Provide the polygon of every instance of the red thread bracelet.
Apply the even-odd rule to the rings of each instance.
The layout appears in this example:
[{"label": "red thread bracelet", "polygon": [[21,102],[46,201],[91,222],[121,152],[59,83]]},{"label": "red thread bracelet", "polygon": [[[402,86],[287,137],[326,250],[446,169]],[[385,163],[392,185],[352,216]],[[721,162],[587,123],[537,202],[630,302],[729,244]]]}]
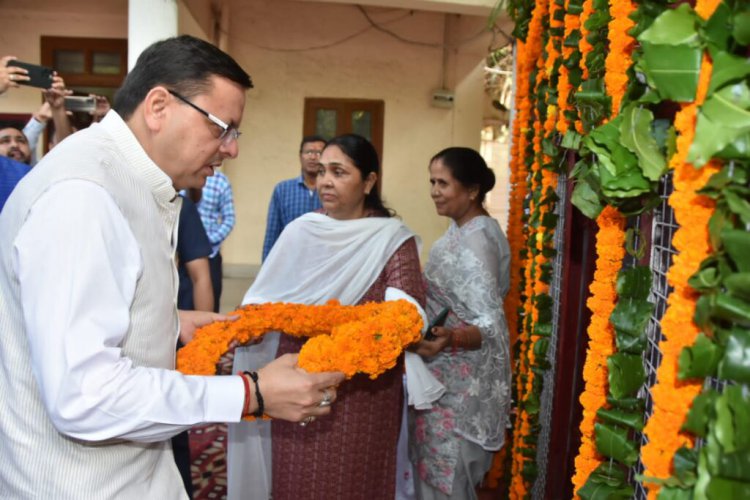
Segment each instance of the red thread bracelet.
[{"label": "red thread bracelet", "polygon": [[238,374],[242,379],[245,391],[245,396],[243,406],[243,410],[242,415],[244,416],[249,414],[250,405],[251,401],[250,384],[248,377],[241,372],[238,372]]}]

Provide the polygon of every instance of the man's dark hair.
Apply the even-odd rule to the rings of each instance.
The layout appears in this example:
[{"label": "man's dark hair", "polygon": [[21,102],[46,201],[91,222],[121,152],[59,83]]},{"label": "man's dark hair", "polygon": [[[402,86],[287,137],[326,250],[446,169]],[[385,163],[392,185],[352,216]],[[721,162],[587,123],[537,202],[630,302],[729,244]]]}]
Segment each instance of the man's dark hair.
[{"label": "man's dark hair", "polygon": [[26,124],[18,121],[10,120],[2,120],[4,121],[0,121],[0,130],[8,128],[12,128],[22,132]]},{"label": "man's dark hair", "polygon": [[246,89],[254,87],[250,77],[233,58],[210,43],[188,35],[182,35],[154,43],[142,52],[132,70],[127,76],[122,86],[117,92],[114,101],[113,108],[124,120],[128,120],[137,107],[145,98],[149,91],[158,85],[162,85],[187,97],[191,97],[210,89],[210,77],[215,76],[223,77],[238,84]]},{"label": "man's dark hair", "polygon": [[324,143],[324,147],[327,143],[327,140],[323,137],[319,135],[309,135],[303,137],[301,142],[300,145],[300,153],[301,153],[303,149],[305,144],[310,143],[316,142],[320,142]]}]

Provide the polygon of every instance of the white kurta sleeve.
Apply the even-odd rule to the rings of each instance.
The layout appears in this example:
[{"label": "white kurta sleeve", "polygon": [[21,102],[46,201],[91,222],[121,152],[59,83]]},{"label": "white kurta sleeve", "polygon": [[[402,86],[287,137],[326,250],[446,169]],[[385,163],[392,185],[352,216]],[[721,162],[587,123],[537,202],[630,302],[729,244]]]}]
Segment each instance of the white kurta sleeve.
[{"label": "white kurta sleeve", "polygon": [[[14,242],[13,264],[20,283],[22,304],[34,375],[44,404],[53,424],[60,432],[79,439],[95,441],[116,438],[147,442],[165,439],[196,423],[214,421],[238,421],[242,411],[244,387],[240,377],[207,377],[185,376],[173,370],[135,366],[131,360],[123,355],[120,346],[129,327],[130,311],[142,265],[139,247],[124,217],[111,197],[102,187],[84,180],[70,180],[54,185],[37,200]],[[174,332],[163,332],[165,340],[175,338]]]}]

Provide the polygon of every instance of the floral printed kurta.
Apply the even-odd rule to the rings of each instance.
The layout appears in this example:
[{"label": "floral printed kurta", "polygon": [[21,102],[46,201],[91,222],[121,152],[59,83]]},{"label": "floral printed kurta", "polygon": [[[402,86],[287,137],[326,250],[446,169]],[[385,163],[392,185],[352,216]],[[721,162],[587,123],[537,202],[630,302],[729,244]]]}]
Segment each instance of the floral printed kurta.
[{"label": "floral printed kurta", "polygon": [[446,494],[450,495],[459,454],[460,439],[467,439],[492,452],[502,447],[510,406],[510,366],[509,339],[502,301],[509,288],[510,250],[505,236],[496,221],[490,217],[480,216],[459,227],[453,222],[448,230],[433,246],[425,272],[428,289],[427,312],[429,317],[435,317],[444,306],[451,310],[446,324],[448,328],[471,324],[478,327],[482,335],[481,349],[471,351],[447,349],[425,361],[430,370],[446,386],[446,392],[430,409],[413,412],[412,452],[418,474],[425,481]]}]

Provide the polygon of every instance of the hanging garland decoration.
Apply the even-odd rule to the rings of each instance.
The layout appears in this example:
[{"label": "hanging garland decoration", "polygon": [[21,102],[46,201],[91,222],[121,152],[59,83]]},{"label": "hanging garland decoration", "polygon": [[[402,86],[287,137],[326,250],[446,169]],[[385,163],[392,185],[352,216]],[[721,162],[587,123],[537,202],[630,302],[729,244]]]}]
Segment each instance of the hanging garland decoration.
[{"label": "hanging garland decoration", "polygon": [[[661,327],[664,338],[659,344],[662,360],[657,372],[657,382],[651,389],[653,412],[644,429],[644,433],[650,440],[642,449],[642,459],[647,477],[664,479],[670,476],[671,460],[680,447],[693,444],[693,436],[679,432],[691,403],[701,390],[702,381],[680,382],[677,377],[677,364],[681,349],[692,344],[698,336],[699,330],[693,322],[685,320],[694,316],[697,293],[688,283],[688,279],[698,266],[710,253],[710,245],[706,228],[714,209],[712,200],[696,193],[717,170],[710,165],[698,170],[686,161],[689,149],[695,133],[695,122],[698,108],[704,101],[711,77],[712,65],[708,55],[704,54],[700,69],[698,88],[695,101],[682,104],[675,118],[675,128],[678,134],[676,152],[669,163],[673,173],[674,190],[669,199],[676,221],[680,227],[674,234],[672,243],[676,251],[667,279],[673,290],[668,299],[668,306],[661,320]],[[654,499],[661,485],[652,482],[649,486],[649,497]]]},{"label": "hanging garland decoration", "polygon": [[512,474],[510,492],[511,498],[522,498],[528,495],[530,486],[537,474],[536,455],[536,440],[539,433],[539,411],[544,371],[550,366],[546,359],[548,342],[547,338],[551,332],[551,318],[552,302],[547,292],[552,273],[549,259],[554,256],[553,231],[557,220],[554,214],[556,175],[552,170],[557,169],[559,150],[554,143],[556,108],[543,103],[555,102],[557,69],[561,63],[564,12],[562,0],[557,0],[550,7],[548,16],[545,3],[538,3],[529,30],[529,41],[534,30],[539,28],[544,50],[528,60],[535,62],[537,71],[530,77],[534,90],[531,98],[533,123],[532,153],[525,161],[531,161],[529,179],[527,256],[529,263],[525,268],[522,281],[524,286],[519,361],[516,383],[519,406],[514,429]]},{"label": "hanging garland decoration", "polygon": [[[700,449],[683,446],[674,455],[671,477],[663,481],[653,480],[661,496],[673,498],[750,498],[750,473],[743,458],[750,455],[750,442],[747,438],[747,417],[750,413],[750,364],[747,360],[750,313],[750,201],[750,155],[744,145],[750,132],[750,67],[747,56],[750,46],[750,6],[745,2],[721,2],[701,1],[696,4],[696,13],[705,20],[699,33],[710,49],[712,72],[706,91],[698,94],[697,120],[681,124],[686,131],[684,146],[690,145],[687,155],[679,158],[685,171],[681,179],[688,189],[698,187],[708,173],[714,172],[703,188],[694,195],[693,204],[684,207],[686,215],[702,215],[716,207],[707,223],[708,234],[696,235],[695,245],[702,251],[707,245],[712,251],[686,283],[698,297],[694,305],[694,325],[701,330],[692,346],[685,346],[679,355],[677,377],[681,384],[699,383],[708,378],[724,380],[727,384],[722,391],[707,389],[694,399],[681,429],[703,439]],[[699,175],[690,165],[701,170]],[[676,200],[687,204],[689,199]]]},{"label": "hanging garland decoration", "polygon": [[[583,27],[581,41],[579,46],[582,54],[583,81],[580,87],[576,92],[574,98],[582,124],[582,133],[587,133],[601,123],[609,114],[611,100],[604,87],[605,63],[605,58],[608,51],[608,25],[610,18],[608,0],[592,0],[590,13],[582,23]],[[584,1],[582,17],[588,13],[588,5]]]},{"label": "hanging garland decoration", "polygon": [[558,92],[558,118],[556,126],[557,131],[564,137],[571,125],[577,121],[577,113],[570,99],[573,90],[580,84],[582,72],[579,66],[581,55],[579,48],[581,37],[581,14],[583,10],[583,0],[565,0],[564,35],[562,51],[562,63],[559,69]]},{"label": "hanging garland decoration", "polygon": [[[749,6],[731,2],[698,1],[696,11],[703,20],[701,34],[711,47],[711,59],[704,51],[697,96],[694,102],[684,104],[675,121],[680,134],[677,152],[673,159],[675,171],[675,197],[670,200],[681,227],[674,239],[686,255],[676,259],[669,277],[677,283],[667,314],[675,310],[662,324],[666,337],[671,331],[670,365],[664,369],[664,383],[660,378],[660,411],[650,419],[646,430],[668,433],[666,446],[649,445],[649,467],[645,473],[652,498],[658,492],[676,498],[742,498],[750,496],[750,477],[746,466],[738,466],[737,458],[750,455],[750,445],[744,437],[747,427],[744,416],[750,414],[750,397],[747,392],[750,376],[747,360],[747,329],[750,324],[750,262],[747,251],[750,246],[750,193],[747,187],[750,174],[750,156],[742,145],[750,131],[750,121],[739,119],[739,113],[750,114],[750,99],[738,97],[750,95],[750,67],[746,59],[750,36],[744,29],[750,16]],[[711,389],[692,399],[702,389],[704,377],[715,377],[734,382],[721,393]],[[705,440],[701,450],[690,449],[695,435]],[[673,419],[665,430],[659,429],[658,423],[671,415]],[[695,319],[687,325],[678,321],[687,315]],[[682,402],[682,408],[672,408],[673,404]]]},{"label": "hanging garland decoration", "polygon": [[[698,0],[695,9],[707,23],[691,20],[692,10],[684,1],[671,8],[659,0],[610,1],[585,0],[581,5],[578,50],[569,53],[566,42],[577,37],[574,18],[563,17],[563,49],[548,43],[536,66],[546,74],[528,79],[537,91],[528,97],[534,132],[532,165],[526,147],[515,152],[527,156],[523,165],[530,167],[528,248],[530,263],[519,281],[523,289],[520,367],[517,388],[521,405],[514,432],[512,497],[528,495],[528,485],[518,480],[518,471],[533,472],[533,451],[529,435],[535,433],[534,407],[543,343],[539,342],[540,303],[548,297],[542,277],[548,270],[540,218],[553,212],[541,193],[552,184],[536,171],[547,168],[558,157],[549,119],[555,114],[554,130],[564,134],[562,147],[578,150],[582,158],[571,175],[577,180],[572,202],[591,218],[599,218],[618,207],[622,216],[640,213],[656,205],[658,181],[666,170],[669,156],[675,190],[669,201],[680,227],[672,243],[678,254],[667,276],[673,288],[662,323],[664,356],[653,391],[654,412],[644,432],[651,441],[640,452],[653,498],[661,485],[669,498],[714,497],[750,497],[750,473],[736,461],[750,455],[750,439],[740,438],[750,420],[750,396],[745,389],[730,387],[721,394],[709,391],[694,400],[704,376],[717,375],[750,385],[750,371],[745,360],[750,344],[740,333],[750,325],[750,206],[748,145],[750,130],[750,64],[746,61],[750,39],[750,5],[733,0]],[[640,450],[626,443],[628,429],[639,429],[637,414],[641,403],[633,397],[634,383],[614,384],[612,376],[605,381],[594,404],[587,382],[606,370],[595,372],[584,370],[588,389],[581,397],[585,415],[580,427],[584,436],[573,482],[582,498],[628,494],[624,466],[632,465]],[[609,339],[621,352],[606,357],[607,371],[643,368],[635,344],[643,344],[643,335],[628,319],[628,308],[649,309],[642,284],[649,281],[644,267],[621,273],[618,306],[603,320],[616,334]],[[672,119],[654,116],[668,114],[668,107],[659,108],[660,101],[683,103],[675,119],[676,147],[669,139]],[[684,423],[684,429],[707,439],[701,451],[687,449],[694,439],[678,427]],[[572,85],[570,61],[578,55],[582,85]],[[577,88],[573,98],[580,121],[574,123],[569,88]],[[575,0],[558,3],[571,16]],[[559,71],[549,54],[558,49]],[[709,84],[712,63],[718,68]],[[695,310],[695,324],[685,321]],[[713,156],[731,162],[723,167]],[[704,52],[709,45],[714,62]],[[614,459],[601,464],[603,455]],[[701,269],[691,277],[701,259]],[[744,455],[719,455],[741,451]],[[542,86],[554,85],[555,93]],[[553,72],[560,77],[553,85]]]},{"label": "hanging garland decoration", "polygon": [[516,262],[510,270],[510,287],[504,302],[504,309],[508,323],[511,347],[516,345],[519,329],[519,309],[521,301],[521,273],[525,265],[525,244],[523,219],[524,215],[524,201],[527,195],[526,184],[528,169],[525,163],[523,154],[528,144],[527,135],[530,129],[530,122],[531,102],[529,98],[529,85],[531,73],[527,54],[530,48],[520,39],[516,46],[516,69],[515,104],[517,112],[514,120],[512,138],[508,228],[507,233],[512,257]]},{"label": "hanging garland decoration", "polygon": [[596,452],[594,424],[597,410],[606,404],[608,371],[607,360],[614,351],[615,343],[614,329],[608,320],[615,306],[617,273],[620,269],[625,253],[625,219],[614,207],[606,207],[597,218],[598,232],[596,238],[596,268],[590,288],[591,295],[587,301],[587,306],[592,314],[590,324],[587,331],[589,339],[586,358],[583,371],[584,389],[579,398],[583,411],[580,427],[581,435],[581,444],[575,462],[575,473],[572,479],[574,491],[578,492],[595,469],[602,463],[602,457]]},{"label": "hanging garland decoration", "polygon": [[609,49],[605,61],[605,69],[604,80],[607,93],[611,99],[611,119],[620,113],[620,106],[628,86],[629,78],[628,73],[632,65],[631,56],[636,40],[627,33],[636,25],[630,16],[636,9],[631,0],[610,0],[609,9],[611,19],[608,25],[608,33]]},{"label": "hanging garland decoration", "polygon": [[[637,392],[646,380],[641,356],[647,344],[645,330],[653,305],[648,300],[651,279],[650,268],[641,266],[620,272],[625,248],[625,217],[612,206],[605,205],[597,219],[605,242],[608,230],[613,232],[612,243],[619,246],[616,251],[597,241],[597,269],[590,289],[592,294],[587,304],[592,312],[589,329],[590,342],[584,369],[585,389],[580,398],[583,410],[580,428],[582,437],[578,455],[575,462],[576,470],[572,480],[576,493],[583,499],[603,497],[626,497],[634,494],[624,471],[637,462],[639,443],[631,435],[642,428],[643,401],[637,398]],[[617,118],[628,87],[628,74],[633,63],[630,55],[636,42],[628,33],[635,24],[630,17],[636,9],[631,2],[614,1],[609,4],[611,17],[608,28],[609,53],[605,61],[606,72],[604,78],[607,93],[613,102],[611,119],[617,119],[596,129],[585,142],[589,150],[597,153],[599,161],[605,160],[609,154],[617,154],[620,159],[627,154],[634,158],[637,151],[624,135],[633,126],[629,117]],[[605,137],[604,130],[625,146],[617,149],[610,144],[603,150],[604,141],[593,139]]]},{"label": "hanging garland decoration", "polygon": [[[524,186],[516,200],[521,213],[528,213],[526,210],[532,185],[533,172],[538,168],[534,163],[541,145],[536,139],[539,126],[538,120],[532,126],[532,117],[536,115],[532,94],[538,91],[537,85],[538,73],[537,62],[541,55],[544,47],[544,21],[547,15],[548,1],[536,2],[528,27],[528,34],[525,43],[519,43],[517,62],[518,68],[516,84],[519,93],[517,100],[519,107],[519,138],[514,173],[519,182],[518,186]],[[519,291],[518,302],[518,310],[515,321],[520,335],[516,343],[518,355],[516,363],[514,387],[515,395],[519,405],[513,428],[510,498],[524,498],[528,492],[528,488],[520,475],[526,463],[524,453],[533,456],[525,450],[526,439],[531,435],[530,430],[529,415],[521,409],[521,403],[529,378],[533,377],[530,366],[529,352],[530,340],[527,329],[522,327],[528,317],[527,299],[530,295],[530,284],[523,272],[530,257],[525,244],[519,258],[525,265],[516,267],[516,272],[511,275],[512,281],[517,275],[515,290]],[[528,230],[528,222],[525,218],[522,223],[523,229]]]}]

